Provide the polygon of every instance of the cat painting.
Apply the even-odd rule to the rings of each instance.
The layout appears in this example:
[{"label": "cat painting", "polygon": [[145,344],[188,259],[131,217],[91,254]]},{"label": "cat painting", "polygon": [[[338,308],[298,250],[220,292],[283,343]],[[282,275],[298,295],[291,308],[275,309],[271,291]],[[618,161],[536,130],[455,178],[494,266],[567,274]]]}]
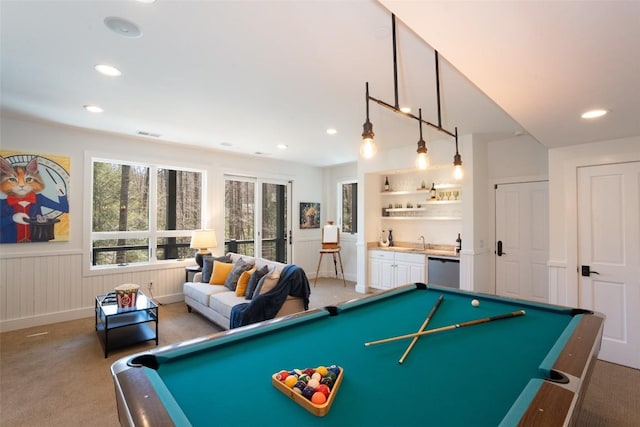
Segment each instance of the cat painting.
[{"label": "cat painting", "polygon": [[5,194],[6,198],[0,199],[0,243],[16,243],[52,240],[53,234],[46,238],[35,232],[38,225],[44,225],[59,221],[45,216],[41,208],[47,208],[66,213],[70,210],[65,188],[57,185],[58,195],[58,201],[52,200],[40,193],[45,189],[45,183],[38,169],[38,157],[34,156],[25,166],[15,166],[0,155],[0,191]]}]

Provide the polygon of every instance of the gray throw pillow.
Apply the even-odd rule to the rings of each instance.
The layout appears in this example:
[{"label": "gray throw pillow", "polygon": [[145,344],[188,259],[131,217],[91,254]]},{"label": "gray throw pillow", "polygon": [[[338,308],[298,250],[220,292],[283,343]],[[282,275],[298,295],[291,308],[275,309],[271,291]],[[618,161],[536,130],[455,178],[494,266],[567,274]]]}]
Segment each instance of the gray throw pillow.
[{"label": "gray throw pillow", "polygon": [[253,296],[255,290],[259,282],[262,278],[264,276],[269,272],[268,266],[266,265],[261,268],[257,269],[252,275],[249,280],[246,291],[245,296],[246,299],[251,300]]},{"label": "gray throw pillow", "polygon": [[234,292],[237,286],[237,282],[242,273],[249,270],[253,268],[254,262],[252,261],[246,261],[241,258],[236,261],[232,270],[227,277],[224,284],[225,287]]},{"label": "gray throw pillow", "polygon": [[231,258],[227,255],[218,257],[208,256],[203,256],[203,265],[201,283],[209,283],[213,270],[213,265],[214,261],[217,261],[225,263],[231,263]]}]

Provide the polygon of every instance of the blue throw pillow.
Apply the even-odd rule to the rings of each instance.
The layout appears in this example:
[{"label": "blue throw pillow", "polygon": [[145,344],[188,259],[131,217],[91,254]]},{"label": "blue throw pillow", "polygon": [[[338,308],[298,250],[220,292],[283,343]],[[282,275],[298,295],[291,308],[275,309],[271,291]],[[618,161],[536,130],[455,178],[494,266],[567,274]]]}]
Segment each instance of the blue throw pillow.
[{"label": "blue throw pillow", "polygon": [[268,266],[266,265],[261,268],[256,270],[252,275],[249,280],[246,291],[245,296],[246,299],[251,300],[253,296],[255,290],[259,282],[262,278],[264,276],[269,272]]},{"label": "blue throw pillow", "polygon": [[225,263],[231,263],[231,258],[227,255],[219,257],[207,256],[203,256],[203,265],[201,283],[209,283],[213,270],[213,265],[214,261],[217,261]]}]

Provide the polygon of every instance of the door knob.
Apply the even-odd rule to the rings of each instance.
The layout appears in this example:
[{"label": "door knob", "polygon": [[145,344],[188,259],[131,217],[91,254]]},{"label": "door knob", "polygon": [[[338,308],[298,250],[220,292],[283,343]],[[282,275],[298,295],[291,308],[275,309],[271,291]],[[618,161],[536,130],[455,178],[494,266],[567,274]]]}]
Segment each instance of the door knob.
[{"label": "door knob", "polygon": [[584,277],[588,277],[592,274],[596,274],[599,275],[599,272],[590,270],[590,266],[588,265],[582,265],[581,268],[581,275]]},{"label": "door knob", "polygon": [[496,252],[498,256],[501,256],[507,254],[502,250],[503,244],[503,243],[500,239],[497,243],[497,252]]}]

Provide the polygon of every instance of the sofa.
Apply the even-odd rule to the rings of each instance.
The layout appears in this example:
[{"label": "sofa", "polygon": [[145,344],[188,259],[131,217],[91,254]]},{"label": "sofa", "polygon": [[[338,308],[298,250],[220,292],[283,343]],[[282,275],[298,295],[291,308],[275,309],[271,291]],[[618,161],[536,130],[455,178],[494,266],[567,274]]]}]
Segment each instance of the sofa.
[{"label": "sofa", "polygon": [[264,320],[308,310],[310,288],[306,275],[301,268],[292,264],[285,264],[260,258],[230,253],[222,257],[204,257],[202,271],[194,275],[191,282],[185,282],[183,286],[184,298],[189,312],[195,310],[224,329],[229,329]]}]

